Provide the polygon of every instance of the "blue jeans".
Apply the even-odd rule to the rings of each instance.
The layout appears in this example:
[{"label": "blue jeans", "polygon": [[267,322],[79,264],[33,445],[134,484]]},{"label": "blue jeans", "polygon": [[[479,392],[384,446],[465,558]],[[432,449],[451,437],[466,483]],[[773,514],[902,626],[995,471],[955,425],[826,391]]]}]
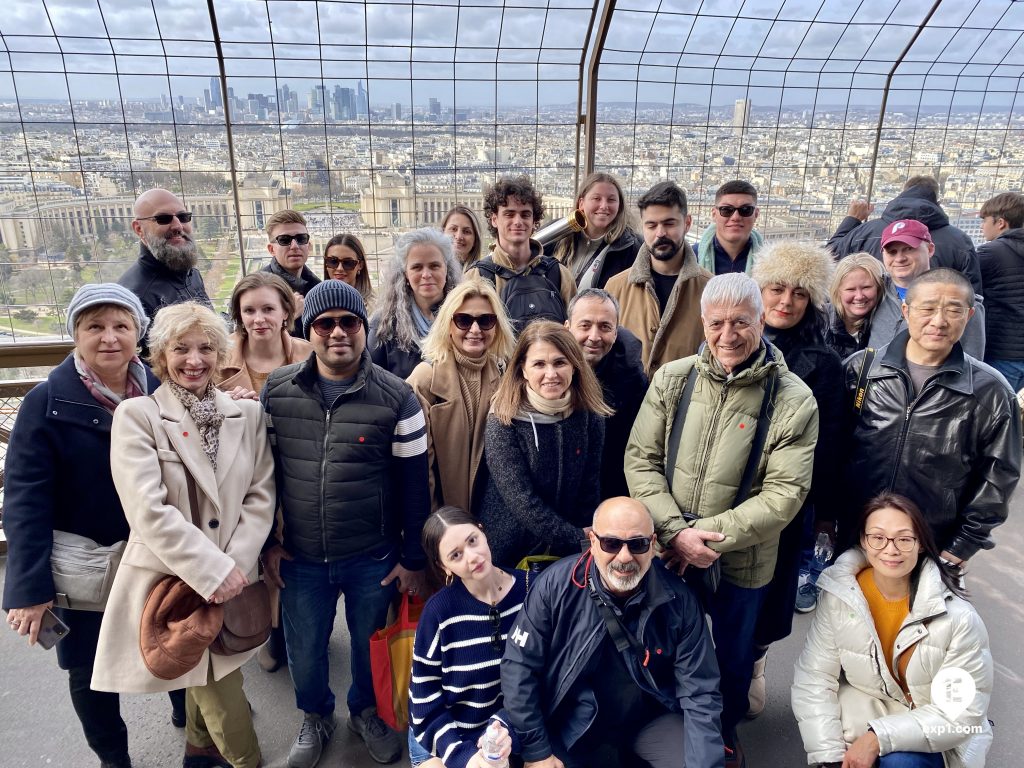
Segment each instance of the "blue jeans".
[{"label": "blue jeans", "polygon": [[333,630],[339,594],[345,596],[345,616],[350,637],[350,661],[352,682],[346,699],[351,714],[359,714],[366,708],[375,705],[369,650],[369,641],[372,634],[385,626],[389,607],[397,593],[394,584],[384,588],[380,584],[397,562],[397,549],[388,545],[369,552],[327,563],[282,559],[280,569],[285,588],[281,592],[282,615],[289,667],[296,693],[296,706],[304,712],[328,716],[335,710],[335,697],[329,686],[328,642]]},{"label": "blue jeans", "polygon": [[434,756],[422,746],[419,743],[414,736],[411,727],[408,732],[408,751],[411,768],[416,768],[420,765]]},{"label": "blue jeans", "polygon": [[756,588],[742,588],[723,579],[719,585],[717,592],[709,597],[707,609],[712,623],[712,635],[720,671],[720,690],[723,702],[722,721],[722,732],[727,744],[732,745],[736,725],[743,719],[748,709],[748,695],[755,657],[755,628],[768,586]]},{"label": "blue jeans", "polygon": [[944,764],[942,753],[895,752],[879,757],[879,768],[943,768]]},{"label": "blue jeans", "polygon": [[989,359],[986,357],[985,362],[1000,372],[1006,378],[1015,393],[1024,387],[1024,361],[1003,360]]}]

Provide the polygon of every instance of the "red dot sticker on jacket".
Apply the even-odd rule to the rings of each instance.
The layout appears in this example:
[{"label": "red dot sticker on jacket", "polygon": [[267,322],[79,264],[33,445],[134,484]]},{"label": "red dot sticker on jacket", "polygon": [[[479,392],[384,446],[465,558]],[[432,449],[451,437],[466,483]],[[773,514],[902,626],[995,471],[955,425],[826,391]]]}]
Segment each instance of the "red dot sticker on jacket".
[{"label": "red dot sticker on jacket", "polygon": [[365,442],[365,438],[364,436],[360,436],[358,439],[358,440],[360,443],[364,443]]},{"label": "red dot sticker on jacket", "polygon": [[656,654],[660,656],[663,652],[661,648],[657,648],[656,650]]},{"label": "red dot sticker on jacket", "polygon": [[182,433],[184,437],[188,437],[189,436],[189,432],[187,431],[185,431]]},{"label": "red dot sticker on jacket", "polygon": [[740,429],[744,429],[745,427],[745,423],[740,423],[739,426]]},{"label": "red dot sticker on jacket", "polygon": [[576,455],[580,455],[581,454],[581,450],[582,449],[578,448],[576,450]]}]

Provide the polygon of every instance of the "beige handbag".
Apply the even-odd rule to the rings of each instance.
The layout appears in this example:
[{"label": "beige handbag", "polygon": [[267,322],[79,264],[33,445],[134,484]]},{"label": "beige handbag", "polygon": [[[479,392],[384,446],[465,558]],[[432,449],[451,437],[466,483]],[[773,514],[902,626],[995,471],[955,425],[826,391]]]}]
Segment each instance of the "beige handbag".
[{"label": "beige handbag", "polygon": [[126,544],[124,540],[109,546],[102,546],[87,537],[55,529],[53,533],[53,543],[51,553],[51,567],[55,591],[55,605],[62,608],[91,611],[103,611]]}]

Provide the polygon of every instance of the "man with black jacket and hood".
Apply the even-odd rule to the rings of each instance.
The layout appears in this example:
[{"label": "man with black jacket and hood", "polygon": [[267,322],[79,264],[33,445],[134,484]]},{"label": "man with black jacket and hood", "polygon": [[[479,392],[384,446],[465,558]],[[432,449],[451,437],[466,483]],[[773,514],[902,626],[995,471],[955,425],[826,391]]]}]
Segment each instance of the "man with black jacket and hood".
[{"label": "man with black jacket and hood", "polygon": [[655,555],[653,521],[641,502],[618,496],[602,503],[594,514],[589,553],[565,558],[544,571],[530,586],[527,599],[506,642],[501,672],[505,708],[509,722],[521,739],[521,755],[530,768],[616,768],[639,760],[651,768],[686,766],[722,768],[725,754],[720,728],[719,670],[709,631],[697,599],[683,581],[669,572]]},{"label": "man with black jacket and hood", "polygon": [[947,267],[963,273],[971,283],[977,296],[983,296],[983,282],[977,253],[970,237],[949,222],[949,218],[938,203],[939,186],[936,180],[929,176],[913,176],[906,182],[903,192],[888,204],[879,219],[866,221],[873,207],[864,200],[856,200],[850,203],[848,214],[827,244],[838,260],[853,253],[868,252],[881,260],[882,254],[881,236],[886,227],[896,221],[908,219],[919,221],[929,228],[935,249],[930,268]]},{"label": "man with black jacket and hood", "polygon": [[978,248],[978,253],[986,291],[986,342],[985,361],[1005,376],[1015,392],[1024,388],[1024,336],[1020,333],[1024,324],[1024,227],[1024,195],[1013,192],[1006,192],[992,197],[984,203],[978,215],[982,222],[982,232],[987,242]]},{"label": "man with black jacket and hood", "polygon": [[585,358],[593,370],[602,388],[605,402],[615,413],[606,420],[601,473],[601,499],[629,495],[624,473],[623,458],[631,429],[648,387],[648,380],[643,370],[641,342],[629,331],[618,325],[619,306],[617,300],[604,289],[585,288],[569,302],[567,326],[581,346]]}]

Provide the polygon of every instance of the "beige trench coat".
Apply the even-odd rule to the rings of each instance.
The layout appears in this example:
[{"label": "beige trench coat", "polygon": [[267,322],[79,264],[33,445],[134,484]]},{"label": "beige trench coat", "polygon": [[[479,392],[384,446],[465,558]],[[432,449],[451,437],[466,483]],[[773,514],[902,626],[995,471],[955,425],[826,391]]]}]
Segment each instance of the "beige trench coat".
[{"label": "beige trench coat", "polygon": [[[197,667],[175,680],[160,680],[149,673],[142,659],[139,639],[142,610],[153,584],[165,574],[177,575],[202,596],[210,597],[236,564],[253,582],[257,576],[257,559],[273,522],[275,498],[274,466],[260,403],[247,400],[234,401],[222,392],[215,393],[217,408],[224,414],[216,474],[202,449],[198,427],[168,387],[159,388],[152,398],[140,397],[125,401],[115,411],[112,428],[111,473],[132,530],[103,616],[92,682],[94,690],[136,693],[158,692],[205,685],[210,666],[217,681],[241,666],[255,651],[228,657],[205,653]],[[185,471],[187,466],[196,481],[201,529],[192,524]]]},{"label": "beige trench coat", "polygon": [[442,364],[419,363],[407,380],[412,387],[423,409],[427,424],[430,490],[433,510],[445,505],[457,506],[470,512],[474,490],[478,482],[478,471],[483,459],[485,427],[491,398],[498,386],[501,374],[492,356],[482,369],[480,401],[475,413],[475,424],[470,424],[459,383],[455,360],[451,356]]}]

